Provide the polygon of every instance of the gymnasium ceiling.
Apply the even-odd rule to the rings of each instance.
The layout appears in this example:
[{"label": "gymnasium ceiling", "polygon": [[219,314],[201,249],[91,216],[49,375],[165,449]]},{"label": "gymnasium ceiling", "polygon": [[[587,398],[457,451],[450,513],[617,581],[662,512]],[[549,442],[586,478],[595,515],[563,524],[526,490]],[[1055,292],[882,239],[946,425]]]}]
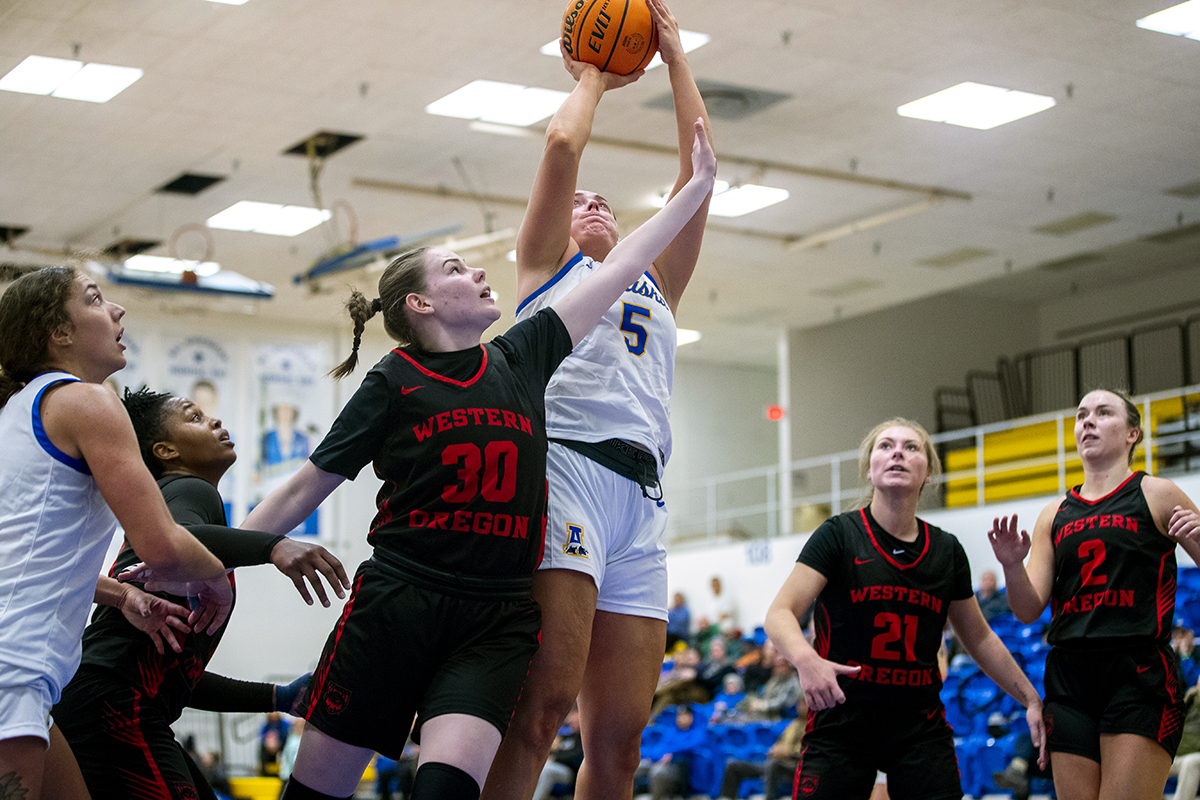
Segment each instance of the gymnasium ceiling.
[{"label": "gymnasium ceiling", "polygon": [[[809,327],[965,287],[1002,299],[1031,300],[1089,280],[1120,279],[1200,266],[1200,42],[1139,29],[1134,21],[1172,4],[1170,0],[736,0],[673,0],[680,26],[712,37],[689,55],[696,78],[708,83],[720,179],[787,188],[789,200],[738,218],[711,218],[700,263],[680,309],[679,325],[700,330],[705,339],[681,349],[680,359],[773,363],[776,335],[782,326]],[[132,306],[148,304],[167,311],[246,311],[263,318],[335,319],[348,282],[369,285],[376,275],[345,273],[308,288],[291,280],[338,243],[460,226],[457,239],[498,232],[499,243],[467,249],[471,262],[485,267],[510,322],[515,292],[504,232],[518,227],[540,153],[543,121],[523,137],[476,131],[466,120],[429,115],[424,106],[479,77],[565,91],[572,85],[559,60],[538,51],[556,36],[563,0],[251,0],[237,7],[198,0],[0,0],[0,76],[31,54],[138,67],[145,76],[105,105],[0,91],[0,226],[24,229],[0,260],[48,264],[68,254],[95,253],[123,238],[162,243],[148,253],[219,260],[223,267],[276,286],[273,301],[207,300],[123,288],[110,292]],[[608,196],[625,226],[651,214],[649,199],[672,185],[677,165],[665,67],[603,99],[580,183]],[[222,230],[196,231],[206,219],[241,199],[313,206],[308,161],[287,151],[320,130],[364,137],[325,159],[317,185],[334,221],[291,238]],[[1055,107],[989,131],[900,117],[895,108],[966,80],[1054,97]],[[224,179],[193,196],[156,191],[186,171]],[[784,95],[758,111],[759,92]]]}]

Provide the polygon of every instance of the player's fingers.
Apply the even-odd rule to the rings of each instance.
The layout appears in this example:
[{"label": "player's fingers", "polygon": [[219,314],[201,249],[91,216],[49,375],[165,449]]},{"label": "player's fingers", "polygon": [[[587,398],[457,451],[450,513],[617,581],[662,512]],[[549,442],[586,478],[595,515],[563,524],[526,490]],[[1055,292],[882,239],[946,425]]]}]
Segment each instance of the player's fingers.
[{"label": "player's fingers", "polygon": [[182,645],[175,633],[170,627],[164,626],[160,631],[161,634],[173,651],[178,654],[182,652]]},{"label": "player's fingers", "polygon": [[305,575],[312,586],[313,590],[317,596],[323,607],[330,608],[330,602],[326,594],[323,582],[321,580],[317,571],[311,568],[305,571]]},{"label": "player's fingers", "polygon": [[164,654],[162,640],[158,633],[151,631],[148,635],[154,646],[157,654],[162,655]]},{"label": "player's fingers", "polygon": [[216,633],[227,618],[232,606],[226,604],[214,604],[216,608],[211,623],[206,632],[211,635]]},{"label": "player's fingers", "polygon": [[190,627],[186,620],[186,609],[183,616],[175,616],[173,615],[166,617],[164,627],[170,627],[184,634],[190,631]]},{"label": "player's fingers", "polygon": [[293,575],[295,576],[290,576],[297,590],[305,601],[307,605],[313,605],[313,601],[308,591],[302,575]]},{"label": "player's fingers", "polygon": [[324,577],[339,598],[344,598],[344,592],[341,585],[340,578],[334,565],[329,562],[328,558],[322,557],[316,561],[316,568]]}]

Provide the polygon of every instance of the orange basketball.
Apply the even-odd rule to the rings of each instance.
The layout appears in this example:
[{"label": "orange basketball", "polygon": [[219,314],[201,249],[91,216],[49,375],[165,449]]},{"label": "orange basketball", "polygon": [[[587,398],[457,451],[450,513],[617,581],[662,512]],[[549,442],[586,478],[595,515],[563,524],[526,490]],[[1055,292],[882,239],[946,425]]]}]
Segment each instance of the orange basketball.
[{"label": "orange basketball", "polygon": [[657,30],[645,0],[572,0],[563,17],[561,40],[563,47],[572,59],[593,64],[602,71],[622,75],[626,75],[645,68],[657,51],[658,43]]}]

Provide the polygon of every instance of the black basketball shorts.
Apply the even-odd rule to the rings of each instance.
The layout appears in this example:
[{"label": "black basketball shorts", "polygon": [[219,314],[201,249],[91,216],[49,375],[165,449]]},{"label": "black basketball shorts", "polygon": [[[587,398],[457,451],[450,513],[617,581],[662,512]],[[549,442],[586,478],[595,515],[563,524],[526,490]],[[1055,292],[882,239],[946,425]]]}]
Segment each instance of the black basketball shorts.
[{"label": "black basketball shorts", "polygon": [[540,635],[540,608],[529,597],[496,599],[483,596],[457,596],[415,584],[373,558],[363,563],[356,574],[353,592],[327,642],[304,702],[305,716],[318,730],[347,744],[373,749],[392,759],[399,758],[415,717],[414,739],[418,739],[422,721],[444,714],[461,713],[484,719],[505,734]]},{"label": "black basketball shorts", "polygon": [[1134,645],[1124,643],[1115,647],[1076,649],[1059,646],[1052,648],[1047,658],[1045,677],[1045,718],[1049,751],[1074,754],[1100,762],[1099,735],[1104,734],[1137,734],[1157,741],[1173,758],[1182,734],[1184,685],[1177,658],[1168,644],[1150,642]]}]

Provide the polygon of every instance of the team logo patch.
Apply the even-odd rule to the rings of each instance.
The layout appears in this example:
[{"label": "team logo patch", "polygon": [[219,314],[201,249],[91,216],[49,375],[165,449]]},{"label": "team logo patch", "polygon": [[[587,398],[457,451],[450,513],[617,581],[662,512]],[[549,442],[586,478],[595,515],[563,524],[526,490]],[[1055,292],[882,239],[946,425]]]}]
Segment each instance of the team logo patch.
[{"label": "team logo patch", "polygon": [[813,775],[801,776],[799,783],[799,796],[804,797],[809,797],[815,794],[818,788],[819,776]]},{"label": "team logo patch", "polygon": [[326,686],[323,696],[323,702],[328,713],[332,715],[340,714],[347,706],[350,696],[350,691],[331,682]]},{"label": "team logo patch", "polygon": [[566,525],[568,533],[568,540],[563,547],[563,554],[580,557],[586,559],[589,557],[589,553],[583,546],[582,539],[584,531],[582,526],[570,523]]},{"label": "team logo patch", "polygon": [[1043,720],[1047,737],[1052,733],[1054,725],[1054,715],[1043,713]]},{"label": "team logo patch", "polygon": [[174,795],[181,800],[199,800],[199,795],[194,786],[190,784],[177,783],[173,785]]}]

